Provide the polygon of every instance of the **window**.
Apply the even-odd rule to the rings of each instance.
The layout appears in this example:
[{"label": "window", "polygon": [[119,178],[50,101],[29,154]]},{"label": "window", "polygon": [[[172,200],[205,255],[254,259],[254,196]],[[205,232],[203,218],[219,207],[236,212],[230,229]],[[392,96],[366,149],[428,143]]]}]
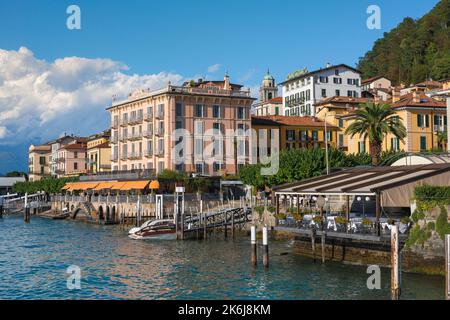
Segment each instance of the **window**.
[{"label": "window", "polygon": [[313,130],[312,133],[312,140],[313,140],[317,141],[318,139],[318,132],[317,130]]},{"label": "window", "polygon": [[340,96],[340,90],[335,90],[335,96]]},{"label": "window", "polygon": [[339,134],[338,139],[339,139],[338,143],[338,147],[343,147],[344,145],[344,136],[343,134]]},{"label": "window", "polygon": [[420,128],[428,128],[429,126],[429,115],[417,114],[417,126]]},{"label": "window", "polygon": [[328,83],[328,77],[322,76],[320,76],[319,79],[320,82],[323,83]]},{"label": "window", "polygon": [[420,139],[420,151],[426,151],[427,149],[427,140],[425,136],[421,136]]},{"label": "window", "polygon": [[286,131],[287,139],[288,141],[292,141],[295,140],[295,131],[293,130],[288,130]]},{"label": "window", "polygon": [[360,141],[359,143],[358,141],[358,153],[366,153],[365,143],[364,141]]},{"label": "window", "polygon": [[158,164],[158,172],[160,172],[164,171],[164,161],[159,161]]},{"label": "window", "polygon": [[393,151],[399,151],[400,148],[399,143],[399,139],[395,137],[390,139],[390,149]]},{"label": "window", "polygon": [[344,126],[344,120],[342,119],[338,119],[338,124],[339,128],[343,128]]},{"label": "window", "polygon": [[43,156],[39,157],[39,164],[41,165],[45,165],[46,164],[45,157],[46,156]]},{"label": "window", "polygon": [[204,173],[204,164],[202,163],[196,163],[195,168],[196,166],[196,172],[199,173]]},{"label": "window", "polygon": [[197,104],[195,107],[195,117],[204,117],[204,105]]},{"label": "window", "polygon": [[326,94],[326,89],[322,89],[321,91],[321,95],[324,99],[327,95]]},{"label": "window", "polygon": [[176,116],[179,117],[183,116],[183,105],[180,103],[176,103]]},{"label": "window", "polygon": [[279,107],[275,107],[275,115],[279,115]]},{"label": "window", "polygon": [[175,129],[182,129],[183,127],[183,122],[181,121],[176,121],[175,125]]},{"label": "window", "polygon": [[74,151],[74,158],[77,159],[78,157],[78,152],[76,151]]},{"label": "window", "polygon": [[335,75],[338,76],[339,76],[339,71],[337,68],[335,71]]},{"label": "window", "polygon": [[197,135],[203,135],[204,131],[203,121],[195,121],[194,126],[195,126],[195,130],[194,134]]},{"label": "window", "polygon": [[147,154],[148,156],[152,156],[153,154],[153,142],[154,141],[151,140],[147,141]]},{"label": "window", "polygon": [[74,164],[74,170],[78,170],[78,164],[76,161]]},{"label": "window", "polygon": [[184,164],[182,163],[180,164],[176,164],[175,166],[175,170],[178,171],[184,171]]},{"label": "window", "polygon": [[216,105],[214,105],[213,108],[213,117],[216,118],[220,118],[221,116],[221,110],[220,106]]},{"label": "window", "polygon": [[342,78],[333,78],[334,85],[335,84],[342,84]]},{"label": "window", "polygon": [[238,107],[237,110],[237,118],[240,119],[246,119],[245,108],[243,107]]},{"label": "window", "polygon": [[213,124],[214,135],[215,135],[221,134],[221,124],[216,122],[214,123]]},{"label": "window", "polygon": [[201,158],[203,154],[203,140],[202,138],[199,138],[195,139],[195,146],[194,144],[195,149],[194,151],[195,155],[197,158]]}]

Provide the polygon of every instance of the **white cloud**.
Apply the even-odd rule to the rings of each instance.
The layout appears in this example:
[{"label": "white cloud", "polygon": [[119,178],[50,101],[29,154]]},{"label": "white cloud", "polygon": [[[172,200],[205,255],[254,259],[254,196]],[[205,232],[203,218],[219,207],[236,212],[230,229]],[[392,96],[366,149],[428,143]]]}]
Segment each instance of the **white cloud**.
[{"label": "white cloud", "polygon": [[145,88],[157,89],[162,87],[170,81],[174,83],[181,83],[184,79],[181,75],[163,72],[157,74],[139,75],[135,74],[129,75],[124,72],[128,70],[127,65],[108,59],[89,59],[77,57],[68,57],[50,62],[38,59],[34,55],[29,49],[23,47],[16,51],[0,50],[0,145],[27,143],[31,140],[41,142],[55,138],[61,133],[89,134],[103,129],[109,126],[110,120],[109,116],[105,109],[111,102],[111,96],[116,95],[124,97],[130,92],[136,89]]},{"label": "white cloud", "polygon": [[216,64],[209,66],[207,70],[208,70],[208,73],[215,73],[221,68],[221,64]]}]

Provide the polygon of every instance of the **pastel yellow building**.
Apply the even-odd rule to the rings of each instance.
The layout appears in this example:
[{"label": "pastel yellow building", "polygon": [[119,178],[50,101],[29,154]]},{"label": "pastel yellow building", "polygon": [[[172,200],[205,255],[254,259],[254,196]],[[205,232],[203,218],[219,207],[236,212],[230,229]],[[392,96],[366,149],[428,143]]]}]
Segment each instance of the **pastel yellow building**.
[{"label": "pastel yellow building", "polygon": [[[272,129],[279,130],[279,136],[277,148],[280,150],[284,150],[306,148],[312,148],[316,147],[325,148],[325,129],[327,133],[327,141],[329,146],[336,148],[336,146],[339,128],[331,123],[327,123],[326,129],[325,122],[315,117],[303,116],[252,116],[252,129],[258,136],[261,130],[266,130],[267,134],[267,147],[270,148],[271,135],[267,132]],[[257,154],[259,158],[259,149],[261,145],[258,137]],[[272,154],[269,148],[268,155]]]},{"label": "pastel yellow building", "polygon": [[110,131],[109,130],[93,135],[88,138],[87,147],[88,172],[94,174],[101,172],[107,172],[111,171],[111,159],[110,136]]},{"label": "pastel yellow building", "polygon": [[49,165],[50,163],[51,147],[48,143],[43,145],[31,145],[29,148],[29,181],[37,181],[45,177],[50,177],[50,167]]},{"label": "pastel yellow building", "polygon": [[[397,98],[397,95],[393,95],[394,99],[392,106],[396,113],[399,121],[402,121],[407,131],[407,137],[402,141],[389,133],[385,138],[382,147],[382,151],[392,151],[419,152],[435,150],[445,150],[445,145],[439,145],[438,135],[442,132],[446,132],[447,128],[446,103],[429,97],[422,92],[415,91]],[[347,136],[347,153],[362,153],[369,152],[369,144],[368,139],[364,140],[359,134],[353,137]],[[354,112],[349,112],[336,117],[341,121],[343,132],[354,121],[355,117]]]}]

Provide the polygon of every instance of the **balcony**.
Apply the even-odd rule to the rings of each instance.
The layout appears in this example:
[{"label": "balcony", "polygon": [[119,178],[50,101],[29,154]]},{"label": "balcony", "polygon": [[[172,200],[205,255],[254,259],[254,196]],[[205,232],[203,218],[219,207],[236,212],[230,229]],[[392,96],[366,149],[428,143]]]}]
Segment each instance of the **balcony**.
[{"label": "balcony", "polygon": [[159,149],[155,150],[155,155],[158,156],[163,156],[164,154],[164,150],[162,149]]},{"label": "balcony", "polygon": [[150,158],[153,157],[153,150],[148,150],[146,151],[145,151],[144,155],[146,158]]},{"label": "balcony", "polygon": [[119,140],[119,137],[118,136],[114,136],[111,140],[111,144],[117,144]]},{"label": "balcony", "polygon": [[113,121],[111,125],[112,130],[113,129],[117,129],[119,126],[119,121]]},{"label": "balcony", "polygon": [[155,115],[156,118],[159,119],[163,119],[164,117],[164,111],[157,111]]},{"label": "balcony", "polygon": [[132,134],[128,136],[128,140],[133,141],[139,140],[142,139],[142,133],[136,133]]},{"label": "balcony", "polygon": [[154,133],[156,136],[160,136],[164,135],[164,128],[155,128]]},{"label": "balcony", "polygon": [[144,131],[143,136],[143,137],[147,138],[151,138],[153,135],[153,130],[146,130],[148,131]]},{"label": "balcony", "polygon": [[126,154],[122,154],[120,158],[122,161],[128,160],[127,159],[127,155]]},{"label": "balcony", "polygon": [[141,123],[142,123],[142,118],[137,117],[135,118],[130,118],[128,122],[129,125],[135,125]]},{"label": "balcony", "polygon": [[110,159],[111,161],[112,162],[117,162],[118,160],[118,155],[111,155]]},{"label": "balcony", "polygon": [[133,160],[143,159],[142,158],[142,153],[140,152],[132,152],[128,154],[128,159]]},{"label": "balcony", "polygon": [[148,113],[144,115],[144,121],[149,121],[147,122],[153,121],[153,113]]},{"label": "balcony", "polygon": [[434,125],[434,132],[447,132],[447,126],[445,125]]},{"label": "balcony", "polygon": [[128,139],[129,135],[128,134],[124,134],[120,136],[120,142],[126,142]]},{"label": "balcony", "polygon": [[122,127],[124,127],[128,126],[128,119],[122,119],[120,123],[121,128]]}]

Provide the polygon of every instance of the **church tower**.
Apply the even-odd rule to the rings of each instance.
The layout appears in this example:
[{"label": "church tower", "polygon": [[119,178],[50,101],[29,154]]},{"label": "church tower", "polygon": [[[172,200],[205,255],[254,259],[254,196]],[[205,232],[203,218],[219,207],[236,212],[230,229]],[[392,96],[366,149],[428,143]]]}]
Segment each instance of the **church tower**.
[{"label": "church tower", "polygon": [[268,69],[267,73],[264,78],[260,87],[260,97],[259,102],[264,102],[272,99],[277,97],[278,95],[278,89],[276,85],[274,77],[270,74],[269,70]]}]

